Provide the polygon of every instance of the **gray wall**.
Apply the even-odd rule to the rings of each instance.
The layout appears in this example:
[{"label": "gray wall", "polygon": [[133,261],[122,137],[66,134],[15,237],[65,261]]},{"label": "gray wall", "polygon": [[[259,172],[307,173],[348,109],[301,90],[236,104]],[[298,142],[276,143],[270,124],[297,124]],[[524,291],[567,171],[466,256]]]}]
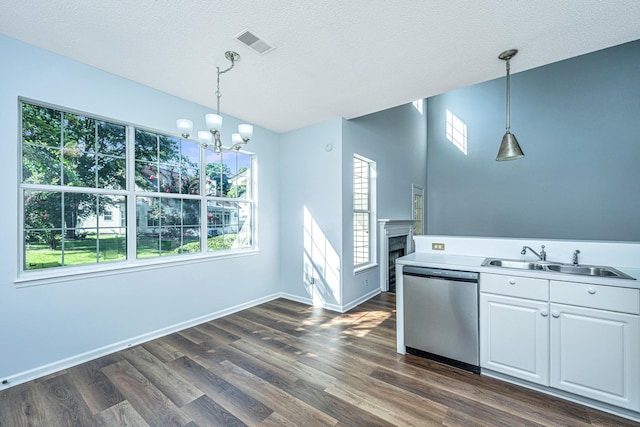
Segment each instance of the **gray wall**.
[{"label": "gray wall", "polygon": [[[412,219],[412,184],[424,186],[426,175],[425,165],[426,157],[426,119],[410,103],[346,121],[344,125],[343,142],[343,173],[342,188],[343,246],[344,273],[343,282],[343,295],[346,302],[355,301],[378,289],[380,285],[380,275],[379,266],[353,274],[353,158],[354,152],[376,162],[376,214],[378,219]],[[374,245],[378,240],[375,230],[371,239]]]},{"label": "gray wall", "polygon": [[[501,138],[505,131],[505,78],[498,79],[447,93],[428,99],[428,139],[427,230],[429,234],[476,236],[550,238],[588,240],[640,241],[640,139],[638,131],[640,116],[640,40],[512,75],[511,84],[511,130],[516,135],[525,154],[525,159],[506,162],[495,162]],[[466,156],[445,138],[445,113],[448,108],[468,125],[468,152]],[[496,60],[496,67],[504,67],[503,62]],[[512,61],[512,65],[518,62],[517,55]]]}]

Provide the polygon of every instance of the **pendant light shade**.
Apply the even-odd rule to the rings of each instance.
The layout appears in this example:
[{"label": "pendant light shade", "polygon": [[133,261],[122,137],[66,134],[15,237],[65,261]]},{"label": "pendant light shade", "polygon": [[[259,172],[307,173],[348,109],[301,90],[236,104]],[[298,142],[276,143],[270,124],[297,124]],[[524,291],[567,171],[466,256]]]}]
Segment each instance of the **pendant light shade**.
[{"label": "pendant light shade", "polygon": [[515,160],[524,157],[524,154],[521,149],[514,134],[506,132],[502,139],[502,140],[496,160],[498,161]]},{"label": "pendant light shade", "polygon": [[518,52],[516,49],[512,49],[502,52],[499,56],[500,59],[506,61],[506,132],[502,139],[496,161],[516,160],[524,157],[524,153],[520,147],[515,135],[510,132],[510,59],[514,57]]}]

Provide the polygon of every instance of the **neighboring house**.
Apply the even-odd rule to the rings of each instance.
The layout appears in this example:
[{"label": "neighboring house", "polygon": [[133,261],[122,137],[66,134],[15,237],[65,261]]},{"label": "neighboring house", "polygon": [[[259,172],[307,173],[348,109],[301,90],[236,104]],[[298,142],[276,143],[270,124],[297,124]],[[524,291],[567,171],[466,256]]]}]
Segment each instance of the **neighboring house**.
[{"label": "neighboring house", "polygon": [[97,216],[91,216],[87,218],[78,220],[77,228],[91,229],[100,228],[100,234],[119,234],[122,227],[126,227],[126,207],[124,203],[117,203],[115,204],[104,208],[103,212]]}]

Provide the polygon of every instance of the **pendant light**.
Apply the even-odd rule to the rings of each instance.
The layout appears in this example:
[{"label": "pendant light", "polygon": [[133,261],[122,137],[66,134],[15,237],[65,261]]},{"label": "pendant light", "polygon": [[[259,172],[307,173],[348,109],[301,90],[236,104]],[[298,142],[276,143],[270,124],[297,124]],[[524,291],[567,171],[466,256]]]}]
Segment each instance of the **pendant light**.
[{"label": "pendant light", "polygon": [[[238,151],[241,147],[249,142],[252,136],[253,130],[253,126],[248,124],[242,124],[238,125],[238,133],[231,134],[231,140],[232,146],[227,148],[222,146],[220,131],[221,131],[223,118],[220,114],[220,99],[222,95],[220,89],[220,75],[225,73],[234,68],[236,62],[240,57],[238,53],[231,51],[227,51],[224,56],[231,64],[227,69],[221,70],[217,66],[217,89],[215,94],[217,99],[217,105],[216,114],[205,114],[205,121],[209,131],[199,131],[197,135],[200,145],[206,149],[213,141],[215,153],[221,153],[223,149],[228,150],[234,150]],[[188,139],[193,130],[193,121],[186,119],[180,119],[176,121],[176,125],[182,137]]]},{"label": "pendant light", "polygon": [[500,53],[499,59],[506,61],[506,132],[502,139],[496,161],[516,160],[524,157],[524,153],[522,151],[514,134],[510,133],[510,60],[518,53],[518,49],[511,49]]}]

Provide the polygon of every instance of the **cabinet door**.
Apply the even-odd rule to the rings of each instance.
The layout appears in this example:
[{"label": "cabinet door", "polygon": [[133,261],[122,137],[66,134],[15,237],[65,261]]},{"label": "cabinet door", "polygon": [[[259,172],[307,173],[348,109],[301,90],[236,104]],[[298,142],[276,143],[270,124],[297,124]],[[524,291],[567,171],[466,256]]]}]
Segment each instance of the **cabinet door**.
[{"label": "cabinet door", "polygon": [[634,410],[640,409],[640,357],[639,344],[640,328],[639,316],[620,313],[555,304],[551,304],[551,386],[556,388],[618,406]]},{"label": "cabinet door", "polygon": [[548,303],[532,300],[481,293],[480,300],[480,324],[481,338],[480,343],[481,367],[513,376],[546,386],[549,386],[549,330]]}]

